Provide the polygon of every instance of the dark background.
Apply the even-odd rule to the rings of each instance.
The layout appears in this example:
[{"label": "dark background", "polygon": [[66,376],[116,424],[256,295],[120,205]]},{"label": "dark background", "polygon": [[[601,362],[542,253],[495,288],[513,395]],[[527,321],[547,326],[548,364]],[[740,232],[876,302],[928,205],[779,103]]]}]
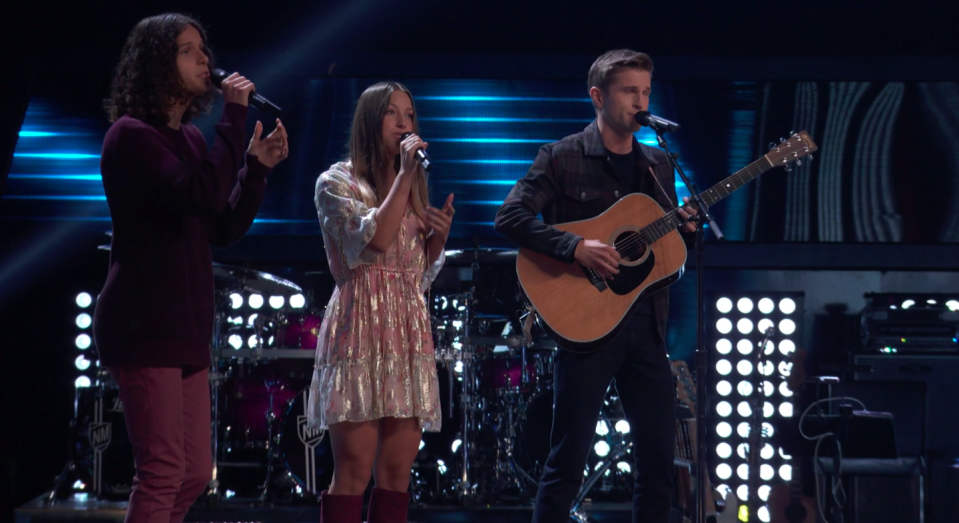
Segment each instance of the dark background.
[{"label": "dark background", "polygon": [[[348,2],[27,2],[4,8],[0,85],[0,328],[6,364],[2,385],[4,408],[0,445],[0,497],[4,513],[48,488],[65,461],[73,394],[76,293],[100,289],[108,257],[95,246],[108,243],[103,201],[15,199],[13,195],[96,195],[96,182],[46,181],[32,185],[7,173],[54,174],[13,157],[14,149],[25,152],[31,143],[17,138],[29,106],[39,123],[85,133],[64,147],[96,152],[107,124],[99,108],[125,37],[138,19],[169,10],[194,14],[205,25],[220,64],[251,76],[263,93],[286,109],[294,155],[274,171],[262,218],[292,221],[256,224],[252,235],[231,249],[215,252],[216,260],[271,271],[311,290],[316,305],[325,304],[332,282],[304,274],[323,268],[325,260],[312,209],[312,183],[318,171],[340,156],[352,104],[364,87],[383,78],[409,82],[415,96],[474,95],[585,98],[585,74],[595,57],[609,49],[628,47],[650,53],[656,64],[653,104],[659,113],[684,125],[672,142],[702,189],[762,154],[766,144],[816,117],[811,133],[832,157],[834,173],[842,172],[841,235],[818,232],[833,213],[815,204],[826,163],[816,163],[787,177],[775,172],[716,209],[734,242],[711,247],[706,284],[712,289],[799,290],[806,292],[807,346],[846,335],[842,326],[825,331],[813,321],[827,303],[844,302],[852,315],[861,307],[861,292],[887,289],[945,291],[955,286],[957,166],[955,81],[959,80],[959,4],[952,2],[504,2],[356,1]],[[436,193],[449,192],[455,180],[517,178],[525,172],[524,164],[509,164],[506,171],[456,169],[442,164],[472,154],[531,161],[538,143],[490,147],[436,142]],[[866,237],[857,232],[857,225],[887,221],[855,212],[856,171],[891,179],[901,225],[899,238]],[[459,128],[439,122],[423,122],[434,137],[495,136],[555,140],[586,125],[579,122]],[[670,344],[676,358],[692,352],[694,272],[674,286]],[[585,102],[529,102],[472,106],[478,116],[526,113],[535,118],[590,119]],[[843,114],[838,89],[862,89],[861,102],[849,106],[850,135],[827,146],[820,137],[838,136],[829,115]],[[489,228],[458,226],[453,245],[506,245]],[[891,145],[867,150],[889,153],[886,167],[860,162],[860,141],[885,131]],[[484,185],[458,199],[496,201],[509,185]],[[422,101],[418,108],[423,118],[460,110],[441,101]],[[496,205],[457,207],[484,223]],[[78,172],[97,173],[96,162],[74,164]],[[207,130],[220,115],[216,111],[196,123]],[[897,117],[884,128],[875,111]],[[796,93],[817,91],[815,105]],[[930,269],[939,272],[927,279],[912,277]],[[512,267],[505,262],[496,270],[508,275]]]}]

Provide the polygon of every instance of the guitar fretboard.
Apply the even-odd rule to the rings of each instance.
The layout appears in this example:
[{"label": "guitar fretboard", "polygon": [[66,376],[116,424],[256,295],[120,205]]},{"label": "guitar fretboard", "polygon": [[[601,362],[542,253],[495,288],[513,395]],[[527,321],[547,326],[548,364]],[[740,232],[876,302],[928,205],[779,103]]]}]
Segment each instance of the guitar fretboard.
[{"label": "guitar fretboard", "polygon": [[[701,193],[704,201],[709,207],[731,194],[754,179],[773,166],[767,158],[763,156],[712,187]],[[684,221],[678,214],[678,208],[672,210],[640,230],[637,234],[644,245],[649,245],[676,229]],[[618,244],[628,244],[622,241]]]}]

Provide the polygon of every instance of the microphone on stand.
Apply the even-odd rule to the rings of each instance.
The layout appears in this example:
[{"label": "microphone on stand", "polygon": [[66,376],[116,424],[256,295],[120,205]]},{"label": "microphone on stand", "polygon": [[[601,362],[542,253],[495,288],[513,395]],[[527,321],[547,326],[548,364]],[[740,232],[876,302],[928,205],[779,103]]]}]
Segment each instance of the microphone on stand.
[{"label": "microphone on stand", "polygon": [[653,115],[647,111],[643,111],[635,114],[635,119],[641,126],[645,126],[660,132],[675,132],[679,130],[680,125],[669,120]]},{"label": "microphone on stand", "polygon": [[[415,151],[414,155],[417,161],[421,164],[425,171],[429,171],[431,166],[431,159],[429,155],[421,147]],[[414,133],[407,132],[401,135],[401,140],[405,140],[405,139]]]},{"label": "microphone on stand", "polygon": [[[281,117],[282,109],[278,106],[259,94],[254,90],[249,94],[249,104],[258,109],[272,114],[277,117]],[[217,88],[221,87],[222,81],[231,74],[219,68],[212,68],[210,74],[210,80]]]}]

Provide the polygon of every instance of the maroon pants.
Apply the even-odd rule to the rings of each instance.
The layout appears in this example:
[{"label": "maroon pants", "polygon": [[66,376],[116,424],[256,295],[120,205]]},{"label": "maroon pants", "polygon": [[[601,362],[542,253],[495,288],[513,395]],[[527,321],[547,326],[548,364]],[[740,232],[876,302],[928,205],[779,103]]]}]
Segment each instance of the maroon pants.
[{"label": "maroon pants", "polygon": [[126,523],[180,523],[197,497],[205,491],[211,479],[212,472],[210,398],[207,369],[189,370],[178,368],[146,368],[114,367],[109,369],[119,387],[119,394],[134,455],[136,474],[126,518]]}]

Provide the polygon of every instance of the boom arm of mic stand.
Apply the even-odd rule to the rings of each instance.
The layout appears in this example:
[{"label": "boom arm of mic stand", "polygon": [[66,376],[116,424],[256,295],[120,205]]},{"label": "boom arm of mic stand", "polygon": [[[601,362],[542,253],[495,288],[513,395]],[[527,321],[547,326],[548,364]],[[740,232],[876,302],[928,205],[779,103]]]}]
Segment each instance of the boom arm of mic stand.
[{"label": "boom arm of mic stand", "polygon": [[718,240],[724,240],[725,238],[701,196],[696,186],[689,179],[677,161],[677,155],[671,152],[662,132],[656,129],[658,143],[665,153],[670,164],[673,168],[680,176],[690,193],[691,198],[696,205],[701,219],[709,224],[711,229]]}]

